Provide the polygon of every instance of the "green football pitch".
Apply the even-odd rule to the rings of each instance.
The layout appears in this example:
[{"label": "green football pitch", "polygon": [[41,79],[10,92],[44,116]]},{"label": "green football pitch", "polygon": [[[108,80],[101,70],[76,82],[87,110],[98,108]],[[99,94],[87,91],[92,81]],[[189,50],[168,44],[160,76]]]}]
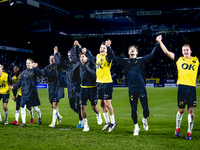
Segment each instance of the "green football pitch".
[{"label": "green football pitch", "polygon": [[[48,98],[48,94],[46,89],[42,89],[38,90],[41,103],[40,107],[42,114],[42,124],[37,126],[37,115],[34,110],[35,124],[29,124],[30,120],[29,112],[26,110],[27,127],[23,128],[9,124],[10,125],[4,125],[4,120],[0,124],[0,149],[43,149],[105,149],[179,149],[200,149],[200,110],[198,100],[200,100],[200,88],[197,88],[197,106],[195,109],[195,115],[194,126],[192,134],[192,139],[188,141],[184,140],[187,132],[188,123],[187,110],[184,114],[181,126],[181,138],[179,138],[174,135],[176,114],[178,109],[177,104],[177,88],[147,88],[150,113],[150,117],[148,118],[149,130],[145,131],[142,124],[142,108],[140,102],[138,104],[138,123],[141,130],[140,131],[139,136],[133,136],[134,125],[131,116],[131,110],[128,98],[128,88],[114,88],[112,104],[114,109],[115,119],[118,124],[113,132],[108,133],[108,130],[102,132],[101,129],[105,122],[102,114],[103,123],[99,126],[97,123],[96,116],[92,109],[89,100],[86,108],[88,123],[91,131],[83,132],[82,129],[77,129],[78,121],[78,116],[69,106],[69,102],[67,96],[67,89],[65,89],[65,98],[60,100],[60,102],[58,106],[60,113],[63,117],[61,125],[54,128],[48,126],[52,120],[52,110]],[[12,93],[8,104],[9,114],[9,122],[14,121],[15,105],[12,99]],[[4,119],[4,115],[1,104],[0,109],[2,118]],[[19,122],[21,123],[21,116],[20,114]],[[100,110],[102,115],[101,108]],[[99,103],[98,106],[100,108]]]}]

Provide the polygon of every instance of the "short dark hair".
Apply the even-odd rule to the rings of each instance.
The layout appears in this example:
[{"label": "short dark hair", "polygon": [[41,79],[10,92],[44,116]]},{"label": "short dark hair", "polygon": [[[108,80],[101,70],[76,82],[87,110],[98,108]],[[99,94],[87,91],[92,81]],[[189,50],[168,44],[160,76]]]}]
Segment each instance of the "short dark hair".
[{"label": "short dark hair", "polygon": [[86,57],[85,53],[81,52],[79,53],[79,57],[81,57],[81,55],[85,55]]},{"label": "short dark hair", "polygon": [[138,53],[139,51],[136,45],[131,45],[128,49],[128,52],[133,46],[137,51]]},{"label": "short dark hair", "polygon": [[105,41],[104,43],[103,41],[101,45],[105,45]]},{"label": "short dark hair", "polygon": [[32,61],[30,62],[34,63],[33,59],[29,58],[26,60]]},{"label": "short dark hair", "polygon": [[23,70],[21,66],[16,64],[16,65],[13,66],[19,68],[19,71],[22,72]]}]

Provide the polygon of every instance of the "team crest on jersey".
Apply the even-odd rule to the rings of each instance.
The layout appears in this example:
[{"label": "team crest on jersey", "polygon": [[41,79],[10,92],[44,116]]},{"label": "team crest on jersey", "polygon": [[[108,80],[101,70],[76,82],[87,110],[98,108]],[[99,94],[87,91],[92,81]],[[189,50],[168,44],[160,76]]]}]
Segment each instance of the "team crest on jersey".
[{"label": "team crest on jersey", "polygon": [[191,62],[196,63],[196,61],[194,60]]},{"label": "team crest on jersey", "polygon": [[138,62],[136,59],[135,64]]},{"label": "team crest on jersey", "polygon": [[99,63],[96,65],[98,70],[100,68],[103,69],[102,64],[104,63]]},{"label": "team crest on jersey", "polygon": [[99,61],[103,62],[104,59],[103,58]]}]

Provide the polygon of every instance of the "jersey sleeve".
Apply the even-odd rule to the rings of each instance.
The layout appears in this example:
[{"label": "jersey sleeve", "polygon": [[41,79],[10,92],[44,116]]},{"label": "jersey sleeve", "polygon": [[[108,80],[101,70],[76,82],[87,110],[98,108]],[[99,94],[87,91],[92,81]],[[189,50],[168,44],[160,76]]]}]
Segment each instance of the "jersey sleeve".
[{"label": "jersey sleeve", "polygon": [[174,63],[176,63],[180,57],[180,55],[179,57],[176,53],[174,56]]}]

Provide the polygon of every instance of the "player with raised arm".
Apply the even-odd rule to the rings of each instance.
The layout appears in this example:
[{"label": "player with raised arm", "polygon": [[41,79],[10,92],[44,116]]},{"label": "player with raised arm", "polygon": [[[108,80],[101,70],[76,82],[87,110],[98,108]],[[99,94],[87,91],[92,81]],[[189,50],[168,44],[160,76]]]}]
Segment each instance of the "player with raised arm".
[{"label": "player with raised arm", "polygon": [[33,107],[36,112],[38,115],[38,124],[39,126],[42,122],[42,118],[40,109],[37,107],[40,105],[40,101],[38,95],[37,89],[37,85],[36,81],[38,76],[40,75],[38,71],[34,68],[39,64],[33,62],[33,60],[29,58],[29,59],[26,60],[26,63],[27,69],[22,72],[20,77],[18,81],[14,86],[10,86],[10,89],[14,89],[15,90],[20,88],[21,87],[22,94],[20,108],[21,106],[21,113],[22,121],[23,123],[18,127],[26,127],[26,113],[25,109],[26,107],[28,108]]},{"label": "player with raised arm", "polygon": [[[66,70],[66,78],[68,93],[69,102],[70,104],[70,108],[72,109],[78,114],[79,118],[79,123],[77,127],[78,128],[83,128],[83,124],[82,120],[80,104],[79,99],[80,99],[79,95],[80,91],[80,78],[78,74],[77,77],[79,77],[74,80],[72,78],[73,71],[72,70],[74,66],[79,60],[80,59],[72,58],[71,55],[71,51],[68,51],[68,59],[62,60],[60,52],[59,53],[57,49],[57,52],[55,52],[54,57],[59,59],[55,59],[60,62],[58,62],[61,67]],[[72,50],[74,49],[78,49],[78,52],[81,47],[81,46],[78,41],[74,41],[74,46],[73,44]]]},{"label": "player with raised arm", "polygon": [[138,98],[140,99],[143,110],[143,120],[142,118],[143,126],[144,130],[147,131],[149,127],[148,128],[147,117],[149,117],[148,99],[145,85],[146,85],[145,69],[145,65],[154,55],[158,49],[158,44],[159,46],[158,42],[150,54],[146,55],[143,57],[137,57],[138,53],[139,52],[137,47],[134,45],[130,46],[128,50],[129,58],[127,59],[123,59],[115,56],[114,52],[112,51],[113,59],[122,65],[123,65],[125,69],[126,85],[128,86],[129,90],[129,99],[131,107],[132,114],[131,114],[133,121],[135,125],[134,133],[133,134],[134,136],[139,135],[140,127],[139,129],[137,118],[137,110]]},{"label": "player with raised arm", "polygon": [[[4,122],[5,120],[4,124],[6,125],[9,124],[8,119],[8,110],[7,105],[9,100],[10,92],[9,85],[13,83],[12,82],[11,78],[7,73],[3,72],[3,67],[4,66],[0,65],[0,100],[3,99],[3,103],[4,115]],[[0,116],[0,122],[2,121],[1,114]]]},{"label": "player with raised arm", "polygon": [[[110,52],[111,46],[111,42],[112,41],[108,40],[100,45],[100,52],[96,57],[92,57],[92,55],[85,55],[89,58],[87,59],[93,59],[91,60],[96,61],[96,75],[97,89],[97,93],[103,113],[104,118],[106,122],[103,128],[102,127],[102,131],[106,130],[109,126],[109,131],[107,132],[112,132],[115,128],[117,124],[115,121],[114,113],[113,108],[111,102],[112,98],[113,86],[113,82],[110,69],[111,71],[112,59],[113,61],[112,56]],[[110,118],[109,120],[108,112],[109,110]],[[111,118],[111,123],[110,121]]]},{"label": "player with raised arm", "polygon": [[[98,126],[99,125],[103,124],[102,123],[101,115],[97,106],[97,96],[96,81],[96,74],[95,69],[96,71],[95,63],[88,61],[88,59],[85,54],[86,52],[86,48],[83,48],[79,55],[80,59],[81,60],[77,62],[73,69],[73,75],[78,74],[80,75],[81,81],[80,101],[81,107],[81,112],[83,120],[84,126],[83,132],[84,131],[89,131],[89,129],[86,112],[85,107],[87,104],[87,100],[89,99],[91,103],[92,107],[92,108],[96,114]],[[71,55],[73,58],[76,52],[73,49],[71,52]],[[89,52],[87,49],[87,53]]]},{"label": "player with raised arm", "polygon": [[[13,99],[16,103],[15,118],[14,122],[11,122],[11,124],[15,125],[19,125],[18,119],[19,119],[20,106],[22,93],[21,91],[21,87],[17,90],[13,90],[13,95],[14,95]],[[22,70],[22,68],[20,66],[16,65],[15,65],[13,69],[14,74],[15,74],[12,79],[13,84],[16,84],[18,81],[20,77]],[[31,116],[30,124],[33,124],[34,122],[34,118],[33,111],[31,107],[29,109],[27,106],[27,110],[28,109]],[[17,98],[16,96],[17,94]]]},{"label": "player with raised arm", "polygon": [[164,53],[175,62],[177,67],[178,73],[178,77],[177,81],[178,87],[178,105],[179,109],[176,116],[176,126],[175,135],[180,138],[180,127],[183,115],[185,109],[185,105],[189,106],[188,107],[188,129],[186,137],[186,140],[190,140],[194,122],[194,107],[196,107],[196,82],[199,64],[199,59],[195,56],[191,56],[192,51],[190,45],[186,44],[185,43],[182,47],[182,52],[183,56],[179,56],[169,51],[168,50],[165,46],[162,41],[162,35],[158,36],[158,41]]},{"label": "player with raised arm", "polygon": [[56,45],[54,48],[54,55],[51,55],[49,58],[49,63],[51,64],[47,65],[44,69],[39,69],[39,72],[44,76],[48,77],[48,87],[49,101],[53,110],[52,121],[52,123],[48,126],[54,128],[55,126],[56,118],[58,118],[58,123],[56,124],[60,125],[61,123],[62,117],[59,112],[58,107],[59,100],[63,98],[64,96],[64,84],[61,76],[62,70],[60,62],[60,59],[58,55],[58,48]]}]

